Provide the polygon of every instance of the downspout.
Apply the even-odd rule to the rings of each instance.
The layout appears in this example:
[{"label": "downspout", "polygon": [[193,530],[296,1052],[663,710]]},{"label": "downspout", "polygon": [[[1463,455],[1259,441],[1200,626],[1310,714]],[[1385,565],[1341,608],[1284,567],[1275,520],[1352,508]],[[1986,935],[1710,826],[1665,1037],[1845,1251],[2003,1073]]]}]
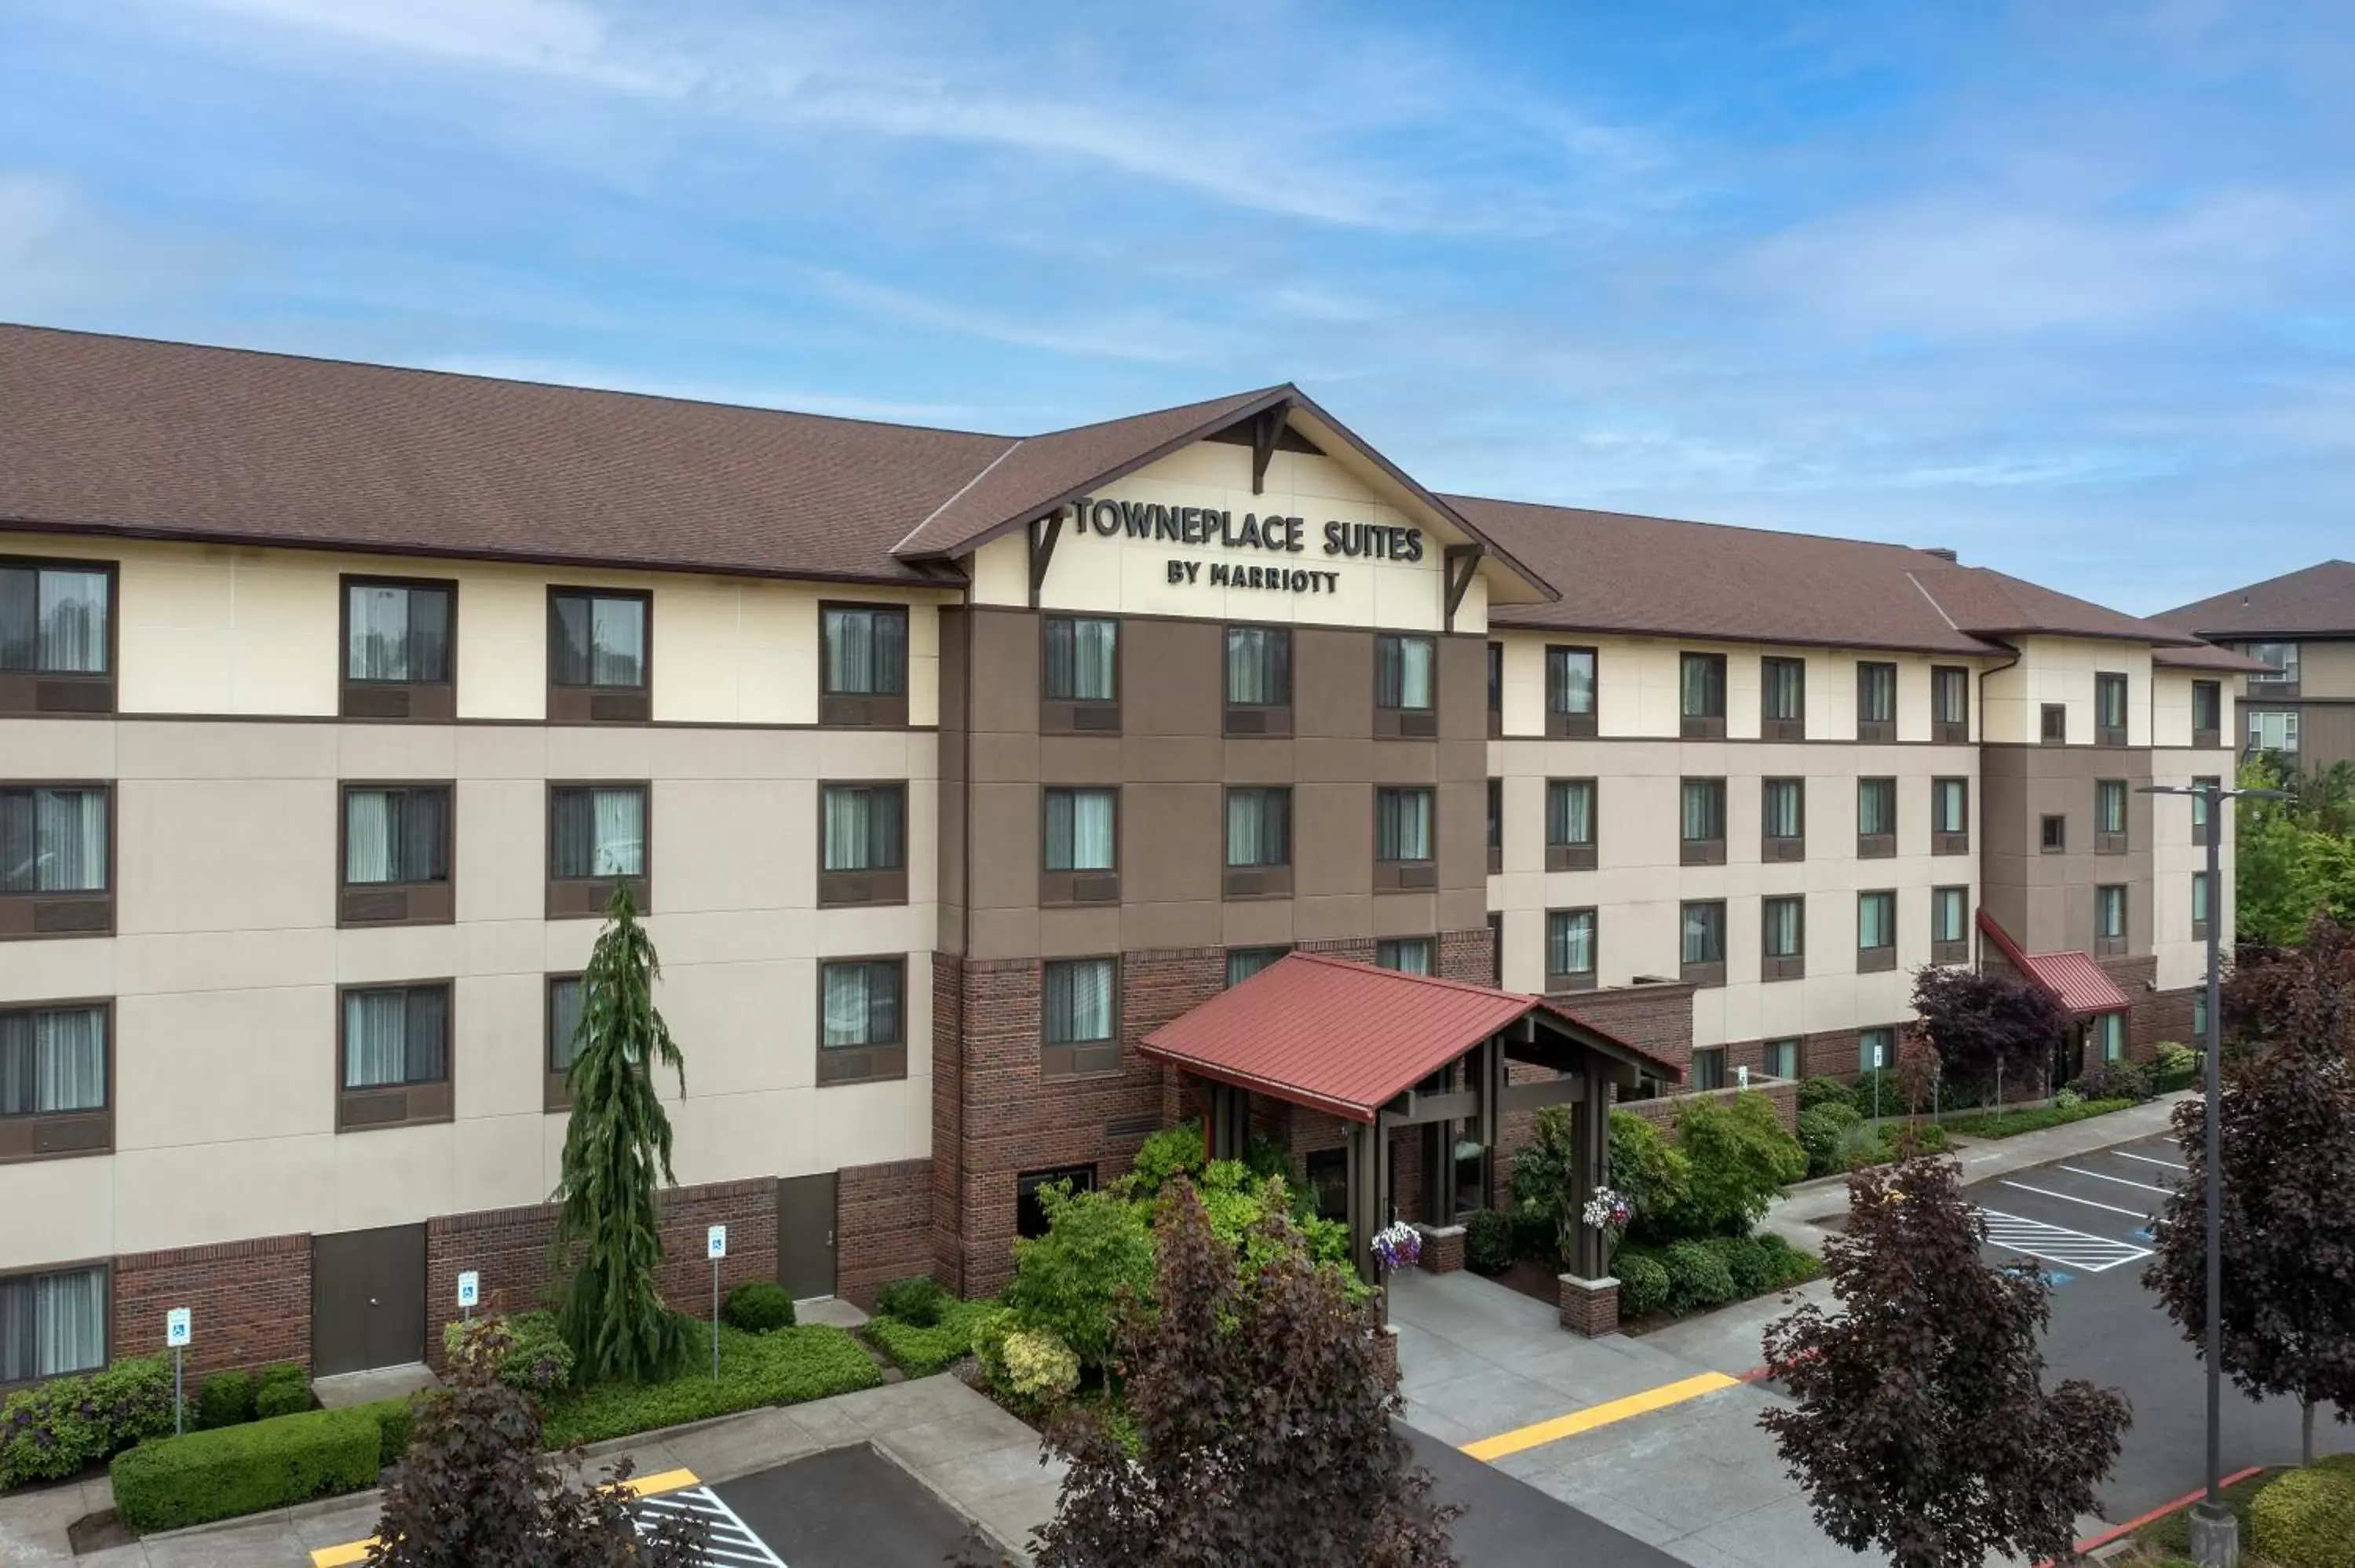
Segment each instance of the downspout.
[{"label": "downspout", "polygon": [[[1979,760],[1979,748],[1986,745],[1985,722],[1986,685],[1989,677],[2011,669],[2020,663],[2023,655],[2017,647],[1998,643],[2010,649],[2011,657],[2003,663],[1981,670],[1978,674],[1977,712],[1975,717],[1974,765]],[[1980,890],[1984,892],[1984,860],[1987,845],[1986,815],[1986,794],[1983,771],[1978,779],[1982,788],[1975,792],[1982,821],[1981,828],[1974,838],[1973,859],[1978,863],[1975,869]],[[1983,967],[1983,956],[1976,941],[1974,945],[1974,969]],[[1973,926],[1975,936],[1981,934],[1976,919]],[[1984,909],[1982,901],[1977,907]]]}]

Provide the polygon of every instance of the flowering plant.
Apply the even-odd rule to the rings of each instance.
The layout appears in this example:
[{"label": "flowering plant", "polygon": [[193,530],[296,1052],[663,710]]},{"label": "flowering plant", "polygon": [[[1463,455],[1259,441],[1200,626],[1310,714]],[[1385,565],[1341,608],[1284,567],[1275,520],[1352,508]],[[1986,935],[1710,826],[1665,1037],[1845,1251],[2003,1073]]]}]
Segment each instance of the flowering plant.
[{"label": "flowering plant", "polygon": [[1582,1211],[1584,1223],[1591,1228],[1606,1232],[1615,1241],[1624,1232],[1633,1216],[1633,1206],[1627,1196],[1605,1186],[1596,1188]]},{"label": "flowering plant", "polygon": [[1419,1264],[1422,1247],[1421,1234],[1403,1223],[1394,1222],[1375,1234],[1371,1240],[1371,1245],[1377,1259],[1385,1272],[1392,1272]]}]

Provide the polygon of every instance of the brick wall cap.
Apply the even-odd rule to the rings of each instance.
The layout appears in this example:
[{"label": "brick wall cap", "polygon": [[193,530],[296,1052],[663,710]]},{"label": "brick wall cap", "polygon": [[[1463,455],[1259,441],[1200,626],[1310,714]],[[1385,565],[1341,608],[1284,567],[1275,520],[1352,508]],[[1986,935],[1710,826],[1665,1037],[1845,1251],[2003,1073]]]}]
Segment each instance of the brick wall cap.
[{"label": "brick wall cap", "polygon": [[1597,1293],[1607,1289],[1615,1290],[1621,1282],[1614,1277],[1606,1276],[1596,1278],[1588,1278],[1565,1273],[1558,1276],[1558,1284],[1589,1293]]},{"label": "brick wall cap", "polygon": [[1440,1226],[1416,1222],[1411,1227],[1428,1239],[1450,1239],[1466,1234],[1466,1227],[1461,1224]]}]

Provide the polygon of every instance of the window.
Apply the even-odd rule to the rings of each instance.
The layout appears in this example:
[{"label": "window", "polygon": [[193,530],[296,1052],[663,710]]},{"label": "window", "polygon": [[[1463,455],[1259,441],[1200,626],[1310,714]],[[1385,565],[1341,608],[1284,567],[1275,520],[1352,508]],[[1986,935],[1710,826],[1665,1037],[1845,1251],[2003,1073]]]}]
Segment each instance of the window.
[{"label": "window", "polygon": [[1435,641],[1430,637],[1382,634],[1376,637],[1374,735],[1430,738],[1437,734],[1435,709]]},{"label": "window", "polygon": [[1762,901],[1763,979],[1769,980],[1800,978],[1805,974],[1805,905],[1803,896],[1769,897]]},{"label": "window", "polygon": [[602,915],[616,882],[629,880],[641,914],[650,907],[647,787],[642,784],[550,786],[550,877],[547,908],[549,917]]},{"label": "window", "polygon": [[1040,729],[1042,733],[1116,732],[1120,727],[1117,622],[1113,620],[1048,616],[1042,625],[1043,660]]},{"label": "window", "polygon": [[1960,778],[1941,778],[1932,780],[1932,853],[1936,854],[1964,854],[1969,852],[1968,807],[1968,779]]},{"label": "window", "polygon": [[342,715],[354,717],[447,720],[454,715],[453,654],[455,582],[343,577],[345,658],[340,688]]},{"label": "window", "polygon": [[1689,1088],[1696,1092],[1723,1089],[1727,1082],[1726,1050],[1721,1046],[1694,1048],[1691,1055]]},{"label": "window", "polygon": [[2124,673],[2101,673],[2095,675],[2095,737],[2097,746],[2122,747],[2127,744],[2129,681]]},{"label": "window", "polygon": [[386,923],[443,923],[454,918],[451,877],[452,791],[448,785],[345,786],[343,790],[343,875],[338,895],[338,923],[345,926]]},{"label": "window", "polygon": [[821,907],[848,905],[904,903],[908,895],[905,858],[905,784],[896,781],[825,783],[820,788],[821,861],[816,900]]},{"label": "window", "polygon": [[1231,948],[1226,955],[1226,983],[1231,988],[1254,976],[1290,952],[1291,948],[1285,946]]},{"label": "window", "polygon": [[1436,872],[1433,863],[1433,790],[1417,788],[1380,788],[1375,793],[1375,891],[1423,889],[1436,886]]},{"label": "window", "polygon": [[1680,979],[1702,986],[1722,985],[1725,979],[1725,905],[1721,900],[1683,903],[1680,913]]},{"label": "window", "polygon": [[1503,822],[1503,790],[1502,780],[1491,778],[1487,782],[1487,870],[1491,874],[1502,872]]},{"label": "window", "polygon": [[1596,984],[1597,911],[1591,909],[1549,911],[1547,918],[1547,988],[1548,991],[1591,989]]},{"label": "window", "polygon": [[338,1130],[450,1119],[452,1109],[449,1022],[451,987],[444,982],[398,987],[345,989],[341,995],[341,1062]]},{"label": "window", "polygon": [[582,976],[572,974],[548,977],[544,1014],[546,1030],[543,1108],[549,1112],[563,1111],[571,1105],[568,1074],[577,1054],[583,1008]]},{"label": "window", "polygon": [[1680,841],[1680,863],[1687,864],[1724,864],[1725,783],[1722,779],[1687,779],[1681,781]]},{"label": "window", "polygon": [[17,560],[0,562],[0,714],[111,713],[115,707],[112,610],[116,570],[110,564]]},{"label": "window", "polygon": [[1333,1221],[1346,1221],[1348,1214],[1348,1157],[1346,1150],[1336,1149],[1308,1152],[1304,1159],[1305,1176],[1319,1218]]},{"label": "window", "polygon": [[2042,853],[2062,853],[2066,852],[2066,819],[2064,814],[2044,814],[2040,819],[2040,849]]},{"label": "window", "polygon": [[1043,905],[1117,901],[1119,894],[1116,861],[1117,790],[1106,788],[1050,788],[1043,790],[1043,859],[1040,900]]},{"label": "window", "polygon": [[2119,956],[2126,951],[2126,887],[2119,885],[2104,885],[2095,888],[2095,957]]},{"label": "window", "polygon": [[1865,661],[1857,665],[1857,738],[1861,741],[1886,742],[1896,740],[1897,666],[1894,662]]},{"label": "window", "polygon": [[1768,656],[1761,659],[1761,737],[1772,740],[1799,740],[1805,738],[1805,686],[1806,664],[1803,659]]},{"label": "window", "polygon": [[1231,897],[1291,894],[1292,885],[1290,844],[1291,789],[1277,788],[1239,788],[1227,790],[1224,893]]},{"label": "window", "polygon": [[2222,683],[2216,681],[2193,681],[2191,684],[2191,726],[2193,731],[2192,745],[2196,747],[2213,747],[2221,744],[2222,729]]},{"label": "window", "polygon": [[1036,1239],[1046,1234],[1050,1227],[1048,1210],[1039,1195],[1043,1189],[1062,1188],[1072,1195],[1095,1190],[1095,1168],[1091,1164],[1021,1173],[1018,1177],[1017,1234],[1023,1239]]},{"label": "window", "polygon": [[1041,1012],[1042,1076],[1060,1077],[1119,1072],[1120,1048],[1115,1031],[1118,987],[1116,960],[1107,958],[1048,961],[1043,967]]},{"label": "window", "polygon": [[1796,1081],[1802,1076],[1802,1042],[1796,1037],[1765,1041],[1763,1050],[1763,1071],[1769,1077]]},{"label": "window", "polygon": [[1593,648],[1549,646],[1546,652],[1547,735],[1557,737],[1587,738],[1596,736],[1597,715],[1596,699],[1597,652]]},{"label": "window", "polygon": [[102,1002],[48,1003],[0,1010],[0,1161],[101,1152],[111,1150],[109,1006]]},{"label": "window", "polygon": [[1957,666],[1934,666],[1932,671],[1932,696],[1933,740],[1939,743],[1966,744],[1969,741],[1969,669]]},{"label": "window", "polygon": [[2255,642],[2246,646],[2247,656],[2273,667],[2268,673],[2249,677],[2251,684],[2274,686],[2295,685],[2300,680],[2300,648],[2296,642]]},{"label": "window", "polygon": [[[2212,795],[2194,793],[2190,798],[2192,831],[2191,842],[2198,845],[2206,845],[2213,817],[2211,811]],[[2195,788],[2214,790],[2221,789],[2221,779],[2217,776],[2194,777],[2190,781]]]},{"label": "window", "polygon": [[1685,738],[1721,738],[1725,732],[1726,658],[1721,654],[1683,652],[1680,657],[1680,735]]},{"label": "window", "polygon": [[1796,861],[1805,859],[1805,783],[1799,779],[1765,779],[1762,785],[1762,857],[1767,861]]},{"label": "window", "polygon": [[650,716],[648,692],[650,667],[649,630],[651,595],[612,590],[550,589],[550,624],[549,717],[552,720],[644,722]]},{"label": "window", "polygon": [[1870,1073],[1893,1067],[1895,1059],[1895,1031],[1888,1026],[1860,1030],[1859,1033],[1859,1073]]},{"label": "window", "polygon": [[111,790],[102,785],[0,787],[0,938],[103,935],[112,929],[111,828]]},{"label": "window", "polygon": [[2054,745],[2066,744],[2066,705],[2059,704],[2044,704],[2040,708],[2040,737],[2042,744]]},{"label": "window", "polygon": [[1491,641],[1486,645],[1487,689],[1487,706],[1489,738],[1499,738],[1503,736],[1502,711],[1504,650],[1502,643]]},{"label": "window", "polygon": [[0,1278],[0,1384],[28,1382],[102,1368],[107,1362],[107,1328],[108,1269],[103,1265]]},{"label": "window", "polygon": [[1231,735],[1291,735],[1292,729],[1291,632],[1286,628],[1231,625],[1226,629],[1224,645],[1225,733]]},{"label": "window", "polygon": [[1896,966],[1896,894],[1891,890],[1859,892],[1858,905],[1858,972],[1866,973],[1893,969]]},{"label": "window", "polygon": [[821,608],[821,677],[819,721],[822,725],[868,727],[899,727],[907,724],[909,611],[903,607],[825,603]]},{"label": "window", "polygon": [[2127,847],[2127,785],[2123,779],[2101,779],[2095,784],[2095,853],[2124,853]]},{"label": "window", "polygon": [[2208,937],[2211,918],[2210,906],[2210,886],[2208,875],[2205,872],[2196,872],[2191,876],[2191,905],[2192,936],[2194,939],[2204,939]]},{"label": "window", "polygon": [[818,1085],[905,1078],[907,1071],[907,1041],[904,1012],[905,959],[898,957],[824,961],[820,966],[820,1044],[816,1071]]},{"label": "window", "polygon": [[2299,713],[2296,710],[2253,710],[2249,711],[2249,749],[2253,751],[2273,751],[2295,756],[2299,750]]},{"label": "window", "polygon": [[1549,871],[1594,869],[1597,863],[1597,783],[1593,779],[1549,779],[1547,790],[1547,867]]},{"label": "window", "polygon": [[1504,917],[1500,911],[1492,911],[1487,914],[1486,922],[1490,939],[1490,984],[1493,989],[1502,989]]},{"label": "window", "polygon": [[2200,1044],[2203,1049],[2207,1040],[2209,1029],[2208,1001],[2204,987],[2194,991],[2192,997],[2191,1031],[2195,1041]]},{"label": "window", "polygon": [[1858,782],[1858,857],[1862,858],[1885,858],[1896,854],[1897,788],[1895,778],[1862,778]]},{"label": "window", "polygon": [[1377,967],[1421,976],[1430,976],[1434,970],[1433,939],[1429,938],[1384,939],[1377,944],[1376,963]]},{"label": "window", "polygon": [[1932,889],[1932,959],[1938,964],[1969,962],[1968,919],[1968,890],[1966,886],[1945,886]]},{"label": "window", "polygon": [[2092,1033],[2095,1047],[2102,1061],[2116,1061],[2124,1058],[2126,1042],[2125,1013],[2110,1012],[2100,1015],[2093,1021]]}]

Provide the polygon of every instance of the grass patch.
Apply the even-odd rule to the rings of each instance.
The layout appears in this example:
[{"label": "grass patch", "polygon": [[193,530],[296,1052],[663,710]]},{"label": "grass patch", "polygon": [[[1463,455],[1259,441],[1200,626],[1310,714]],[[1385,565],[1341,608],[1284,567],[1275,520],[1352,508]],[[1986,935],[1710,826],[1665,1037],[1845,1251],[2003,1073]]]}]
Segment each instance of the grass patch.
[{"label": "grass patch", "polygon": [[846,1330],[815,1324],[757,1335],[721,1326],[719,1379],[711,1378],[707,1339],[686,1372],[657,1383],[602,1383],[558,1394],[549,1401],[544,1437],[551,1449],[577,1441],[591,1443],[769,1405],[790,1404],[872,1386],[881,1380],[869,1355]]},{"label": "grass patch", "polygon": [[[2190,1536],[2191,1509],[2188,1506],[2145,1525],[2132,1534],[2132,1549],[2110,1561],[2134,1568],[2167,1568],[2191,1563]],[[2224,1488],[2222,1497],[2239,1522],[2244,1568],[2266,1568],[2265,1562],[2247,1554],[2251,1533],[2248,1512],[2257,1494],[2286,1470],[2271,1468]]]},{"label": "grass patch", "polygon": [[971,1351],[973,1330],[979,1318],[997,1306],[994,1301],[953,1301],[943,1306],[937,1324],[921,1328],[887,1314],[874,1317],[866,1327],[867,1337],[894,1364],[910,1377],[922,1377],[940,1372]]},{"label": "grass patch", "polygon": [[2085,1101],[2072,1107],[2049,1106],[2026,1109],[1969,1114],[1947,1118],[1943,1124],[1948,1135],[1998,1139],[2067,1124],[2129,1108],[2136,1101],[2120,1098]]}]

